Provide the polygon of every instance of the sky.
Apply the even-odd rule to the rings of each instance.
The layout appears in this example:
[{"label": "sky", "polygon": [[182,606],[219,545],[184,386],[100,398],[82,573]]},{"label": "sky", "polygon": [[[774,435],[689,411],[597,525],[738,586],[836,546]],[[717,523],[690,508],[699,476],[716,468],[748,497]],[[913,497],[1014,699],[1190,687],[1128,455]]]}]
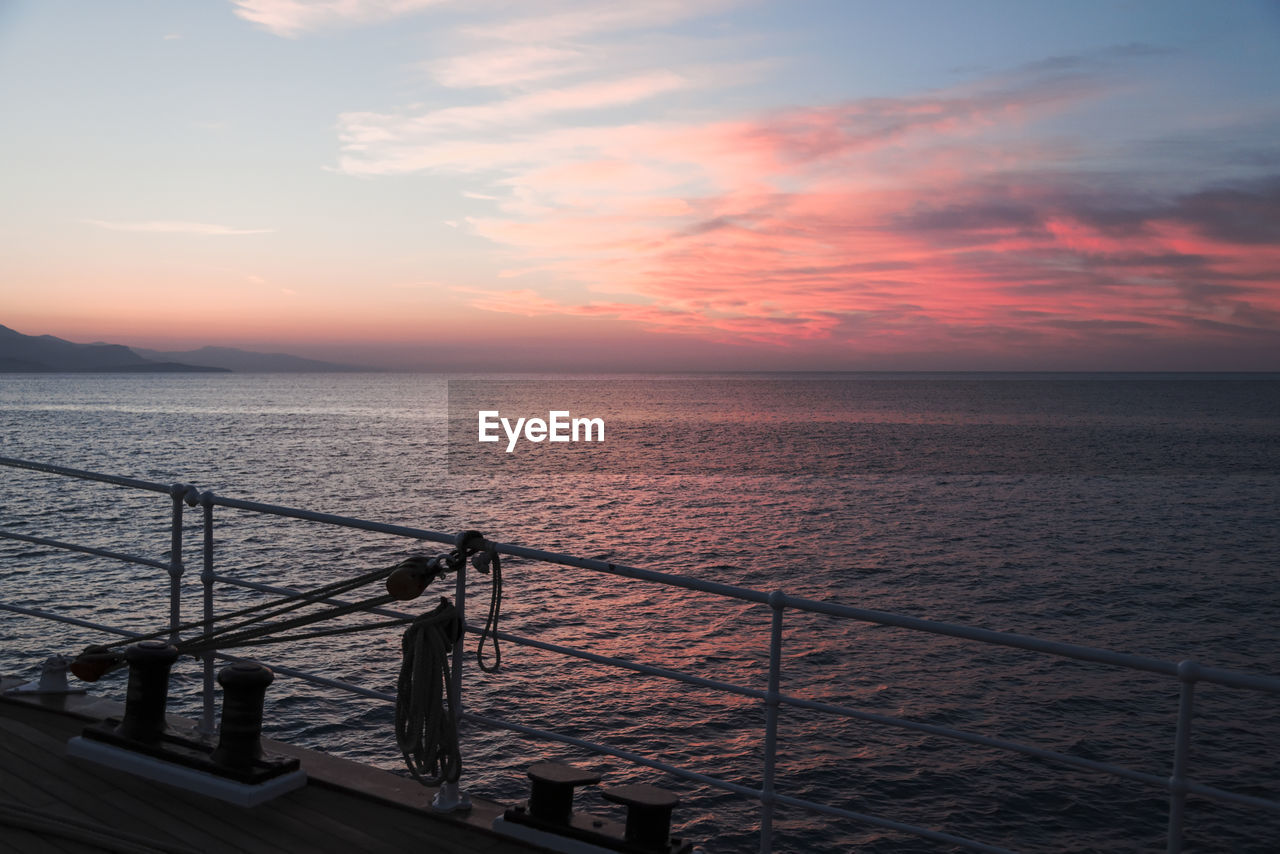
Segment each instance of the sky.
[{"label": "sky", "polygon": [[583,370],[1280,370],[1280,2],[1102,2],[617,0],[199,0],[193,3],[0,0],[0,323],[25,333],[175,350],[218,344],[398,368]]}]

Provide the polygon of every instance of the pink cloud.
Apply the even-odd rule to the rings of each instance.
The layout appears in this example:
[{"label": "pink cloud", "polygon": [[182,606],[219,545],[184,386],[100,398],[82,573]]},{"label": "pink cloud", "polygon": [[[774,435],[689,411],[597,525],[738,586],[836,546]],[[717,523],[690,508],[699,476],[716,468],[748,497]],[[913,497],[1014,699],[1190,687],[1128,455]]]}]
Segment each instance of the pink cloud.
[{"label": "pink cloud", "polygon": [[[825,341],[850,352],[914,352],[951,347],[1081,346],[1083,342],[1172,340],[1192,329],[1205,341],[1230,329],[1267,334],[1280,333],[1279,238],[1264,227],[1280,190],[1246,188],[1171,192],[1156,201],[1072,165],[1074,145],[1024,132],[1043,118],[1058,118],[1103,92],[1095,80],[1057,76],[1014,85],[1008,79],[915,97],[870,99],[733,120],[681,123],[670,121],[533,130],[464,142],[417,139],[412,123],[372,122],[373,132],[347,136],[348,171],[383,172],[430,170],[490,176],[484,193],[495,197],[492,212],[466,220],[471,230],[509,252],[514,264],[562,287],[469,292],[465,299],[478,310],[514,315],[612,318],[650,330],[717,341],[788,347]],[[565,109],[606,103],[618,93],[587,87],[562,102]],[[530,96],[537,109],[555,109],[565,89]]]},{"label": "pink cloud", "polygon": [[[629,301],[562,302],[540,297],[538,313],[607,314],[657,330],[721,340],[792,346],[798,341],[844,337],[851,346],[876,345],[882,351],[917,349],[923,341],[950,342],[972,333],[1021,335],[1064,345],[1105,335],[1147,340],[1182,335],[1189,326],[1212,336],[1210,323],[1274,333],[1280,320],[1280,248],[1230,242],[1154,214],[1141,235],[1114,235],[1076,215],[1047,188],[1025,192],[1026,209],[1001,208],[1004,198],[986,199],[979,188],[918,174],[913,191],[796,193],[697,200],[697,206],[720,215],[672,228],[652,219],[543,218],[537,224],[490,221],[478,230],[488,237],[550,260],[547,266],[598,291],[629,295]],[[924,197],[944,208],[950,203],[967,207],[953,212],[949,220],[921,228],[915,202]]]}]

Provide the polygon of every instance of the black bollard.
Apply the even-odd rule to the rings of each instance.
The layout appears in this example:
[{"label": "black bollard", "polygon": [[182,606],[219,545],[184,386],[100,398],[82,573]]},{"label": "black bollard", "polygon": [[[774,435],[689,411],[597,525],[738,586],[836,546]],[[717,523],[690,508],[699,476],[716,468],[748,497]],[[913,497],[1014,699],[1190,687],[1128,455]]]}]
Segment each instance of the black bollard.
[{"label": "black bollard", "polygon": [[244,769],[251,766],[262,757],[260,740],[265,692],[275,676],[268,667],[256,662],[238,662],[225,667],[218,672],[217,680],[224,690],[222,713],[218,744],[211,757],[216,764],[230,768]]},{"label": "black bollard", "polygon": [[529,800],[529,812],[534,818],[557,824],[568,824],[572,813],[574,790],[577,786],[599,783],[601,775],[556,762],[542,762],[532,766],[526,771],[531,781],[531,792]]},{"label": "black bollard", "polygon": [[601,791],[605,800],[625,805],[627,809],[625,838],[647,850],[666,851],[669,836],[672,810],[679,802],[678,795],[648,784],[633,784]]},{"label": "black bollard", "polygon": [[169,672],[179,654],[176,648],[164,641],[148,640],[129,646],[125,653],[129,671],[124,717],[116,731],[121,736],[138,742],[153,743],[160,740],[166,728],[166,708]]}]

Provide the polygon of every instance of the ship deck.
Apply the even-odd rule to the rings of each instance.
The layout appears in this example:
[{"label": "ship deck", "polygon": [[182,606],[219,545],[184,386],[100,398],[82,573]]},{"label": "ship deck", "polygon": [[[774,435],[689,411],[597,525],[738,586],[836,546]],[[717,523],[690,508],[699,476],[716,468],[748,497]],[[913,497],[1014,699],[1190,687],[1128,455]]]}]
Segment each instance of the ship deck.
[{"label": "ship deck", "polygon": [[[306,786],[257,807],[244,808],[67,756],[66,743],[89,723],[119,713],[120,705],[85,696],[6,696],[0,697],[0,850],[19,852],[187,852],[415,852],[522,854],[542,850],[495,834],[488,827],[504,807],[475,798],[468,814],[442,815],[429,807],[435,791],[403,777],[340,758],[264,739],[266,750],[298,756],[309,777]],[[5,679],[0,688],[10,688],[22,680]],[[194,726],[171,717],[171,726]]]}]

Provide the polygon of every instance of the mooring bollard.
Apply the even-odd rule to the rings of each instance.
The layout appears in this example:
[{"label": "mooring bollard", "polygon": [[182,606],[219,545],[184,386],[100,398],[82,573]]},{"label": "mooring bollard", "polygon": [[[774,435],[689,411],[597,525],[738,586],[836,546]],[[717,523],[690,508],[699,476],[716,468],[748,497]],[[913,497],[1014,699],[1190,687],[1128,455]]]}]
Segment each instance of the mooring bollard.
[{"label": "mooring bollard", "polygon": [[608,801],[625,805],[627,809],[625,828],[625,837],[627,841],[635,843],[646,850],[665,851],[668,845],[672,811],[679,802],[678,796],[666,790],[647,784],[634,784],[602,790],[602,796]]},{"label": "mooring bollard", "polygon": [[599,783],[601,775],[555,762],[545,762],[532,765],[527,772],[532,784],[528,802],[510,807],[492,824],[495,831],[548,850],[618,852],[625,854],[692,854],[694,847],[691,841],[670,835],[672,812],[680,798],[672,792],[647,784],[626,785],[603,790],[603,797],[608,801],[625,805],[627,809],[625,825],[611,819],[573,810],[575,787]]},{"label": "mooring bollard", "polygon": [[211,757],[216,764],[234,768],[246,768],[262,757],[260,738],[261,734],[265,693],[274,678],[273,672],[264,665],[252,661],[234,663],[221,669],[216,678],[224,690],[222,714],[218,744]]},{"label": "mooring bollard", "polygon": [[599,783],[601,775],[556,762],[543,762],[529,767],[527,773],[531,781],[531,792],[528,804],[530,813],[534,818],[557,824],[568,824],[573,810],[574,789],[579,786]]},{"label": "mooring bollard", "polygon": [[129,670],[124,717],[116,731],[122,736],[138,742],[152,743],[160,740],[166,728],[166,710],[168,683],[171,666],[179,654],[176,648],[164,641],[150,639],[127,647],[125,655]]}]

